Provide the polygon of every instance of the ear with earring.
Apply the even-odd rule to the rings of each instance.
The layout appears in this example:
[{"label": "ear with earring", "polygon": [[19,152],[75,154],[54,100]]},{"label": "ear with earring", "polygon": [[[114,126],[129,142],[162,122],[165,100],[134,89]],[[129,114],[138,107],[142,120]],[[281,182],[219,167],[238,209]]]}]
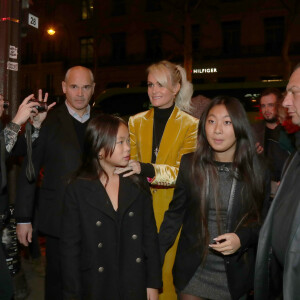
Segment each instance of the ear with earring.
[{"label": "ear with earring", "polygon": [[173,95],[174,95],[173,100],[175,102],[177,94],[178,94],[178,92],[174,92]]},{"label": "ear with earring", "polygon": [[99,160],[102,160],[103,159],[103,155],[101,154],[98,155]]},{"label": "ear with earring", "polygon": [[174,97],[175,99],[177,95],[180,91],[181,85],[178,83],[175,88],[174,93]]}]

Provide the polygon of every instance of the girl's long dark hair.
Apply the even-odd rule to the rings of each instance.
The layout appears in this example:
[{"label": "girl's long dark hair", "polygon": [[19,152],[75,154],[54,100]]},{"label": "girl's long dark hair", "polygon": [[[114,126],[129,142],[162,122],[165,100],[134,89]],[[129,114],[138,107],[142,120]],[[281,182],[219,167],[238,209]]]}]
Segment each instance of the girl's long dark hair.
[{"label": "girl's long dark hair", "polygon": [[[236,139],[236,148],[233,159],[233,175],[239,181],[243,182],[243,187],[240,219],[238,222],[243,219],[242,226],[249,225],[254,222],[260,222],[261,218],[260,213],[264,196],[264,173],[261,168],[257,155],[250,125],[244,109],[240,101],[235,98],[226,96],[220,96],[213,99],[203,113],[199,125],[198,130],[197,147],[193,157],[193,164],[191,176],[195,192],[199,201],[196,205],[195,212],[199,233],[199,245],[202,245],[203,249],[208,249],[204,245],[208,246],[210,238],[208,230],[208,221],[209,203],[215,203],[218,217],[219,213],[218,209],[220,205],[218,201],[219,196],[218,194],[219,188],[218,171],[214,162],[215,158],[214,153],[208,142],[205,129],[206,121],[209,113],[212,108],[217,105],[224,105],[228,112],[232,122]],[[217,218],[218,228],[220,228],[219,218]],[[204,250],[203,256],[206,255]]]},{"label": "girl's long dark hair", "polygon": [[[79,178],[89,180],[98,180],[102,175],[106,175],[106,185],[108,182],[108,176],[105,171],[101,166],[99,160],[99,153],[102,148],[104,149],[104,158],[112,155],[114,151],[119,127],[122,124],[128,127],[127,123],[123,119],[113,115],[101,114],[94,117],[90,120],[85,133],[82,161],[81,165],[71,178],[71,181]],[[145,179],[139,176],[133,175],[129,177],[133,182],[145,191],[150,193],[149,187]]]},{"label": "girl's long dark hair", "polygon": [[99,160],[99,155],[100,149],[104,148],[104,157],[111,156],[115,148],[117,135],[120,124],[124,124],[127,128],[128,127],[126,122],[122,119],[116,116],[103,114],[101,114],[94,117],[90,120],[85,133],[84,145],[83,150],[82,161],[81,165],[74,175],[73,179],[78,178],[93,180],[97,179],[104,174],[108,179],[107,175],[101,166]]}]

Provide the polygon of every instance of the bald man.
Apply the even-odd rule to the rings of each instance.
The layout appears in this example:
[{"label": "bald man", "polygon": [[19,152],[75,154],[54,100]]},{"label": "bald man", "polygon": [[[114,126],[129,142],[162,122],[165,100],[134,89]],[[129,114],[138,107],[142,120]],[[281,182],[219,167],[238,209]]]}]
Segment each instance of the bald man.
[{"label": "bald man", "polygon": [[[35,169],[35,174],[39,174],[40,169],[43,167],[44,171],[44,178],[39,192],[38,213],[38,230],[46,236],[46,263],[45,300],[58,300],[63,299],[62,292],[62,288],[59,249],[60,226],[61,220],[63,197],[68,177],[79,167],[83,145],[84,134],[90,115],[90,109],[89,102],[94,92],[95,83],[91,70],[81,66],[75,66],[68,70],[62,83],[62,88],[66,98],[66,102],[49,113],[49,115],[40,131],[38,143],[33,152],[32,158]],[[36,182],[29,183],[26,178],[25,170],[26,162],[25,158],[19,179],[16,200],[16,207],[17,233],[20,243],[26,246],[31,242],[32,236],[32,213],[34,210],[34,203],[36,188]]]}]

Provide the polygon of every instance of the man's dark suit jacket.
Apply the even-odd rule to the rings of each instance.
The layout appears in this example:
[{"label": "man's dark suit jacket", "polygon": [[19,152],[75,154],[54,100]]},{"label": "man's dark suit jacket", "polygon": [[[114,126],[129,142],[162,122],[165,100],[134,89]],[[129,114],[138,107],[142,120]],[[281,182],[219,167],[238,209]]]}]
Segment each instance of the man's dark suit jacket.
[{"label": "man's dark suit jacket", "polygon": [[[261,230],[259,238],[255,269],[254,292],[254,300],[275,299],[274,293],[283,288],[283,299],[299,299],[300,291],[300,209],[299,193],[300,159],[299,149],[292,157],[285,171],[277,192]],[[285,253],[283,266],[278,267],[278,263],[274,256],[272,248],[272,240],[282,238],[282,232],[278,232],[274,235],[273,225],[274,221],[274,216],[277,212],[284,211],[282,208],[286,203],[291,203],[291,201],[297,201],[296,209],[290,210],[289,215],[282,216],[287,219],[292,218],[292,224],[288,236],[284,237],[284,241],[288,241],[285,247],[286,251]],[[296,140],[300,138],[299,131],[296,135]]]},{"label": "man's dark suit jacket", "polygon": [[284,166],[285,162],[291,153],[295,150],[290,138],[281,125],[276,125],[280,127],[279,140],[277,141],[269,139],[267,150],[266,147],[265,142],[266,123],[263,121],[253,124],[252,126],[255,139],[255,143],[259,142],[264,149],[263,155],[267,158],[267,164],[270,170],[271,180],[280,181],[281,174]]},{"label": "man's dark suit jacket", "polygon": [[[38,175],[42,166],[44,170],[44,178],[40,189],[38,215],[38,229],[45,234],[55,237],[59,237],[62,211],[63,196],[68,178],[79,166],[81,158],[81,150],[71,116],[68,111],[66,105],[62,104],[50,112],[41,129],[37,144],[34,148],[32,158],[36,175]],[[25,171],[27,160],[25,158],[22,168],[18,183],[16,199],[16,218],[17,222],[31,222],[34,205],[36,186],[36,182],[28,182]]]},{"label": "man's dark suit jacket", "polygon": [[[263,121],[252,124],[253,131],[255,139],[255,142],[259,142],[264,149],[265,145],[265,135],[266,123]],[[280,128],[280,133],[279,140],[278,142],[281,149],[285,151],[290,153],[294,151],[295,150],[293,145],[292,145],[291,141],[286,132],[284,128],[279,124]]]}]

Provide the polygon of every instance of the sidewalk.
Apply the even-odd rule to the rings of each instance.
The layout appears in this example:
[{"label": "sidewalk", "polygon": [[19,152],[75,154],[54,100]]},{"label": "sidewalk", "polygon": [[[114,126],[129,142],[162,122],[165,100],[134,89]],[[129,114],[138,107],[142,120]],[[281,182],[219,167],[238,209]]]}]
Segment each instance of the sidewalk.
[{"label": "sidewalk", "polygon": [[24,271],[30,293],[26,300],[43,300],[44,298],[44,280],[46,278],[39,275],[33,270],[33,266],[30,262],[30,261],[26,259],[22,259],[22,263],[23,271]]}]

